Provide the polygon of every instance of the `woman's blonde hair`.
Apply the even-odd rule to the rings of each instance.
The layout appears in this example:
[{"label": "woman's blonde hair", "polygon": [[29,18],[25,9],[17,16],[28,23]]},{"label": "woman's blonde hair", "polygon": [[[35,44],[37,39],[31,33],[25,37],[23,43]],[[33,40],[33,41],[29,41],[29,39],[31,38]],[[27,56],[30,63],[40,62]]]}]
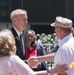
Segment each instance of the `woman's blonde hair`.
[{"label": "woman's blonde hair", "polygon": [[4,56],[8,56],[15,55],[16,51],[15,40],[13,35],[10,30],[5,29],[1,31],[0,34],[0,57]]}]

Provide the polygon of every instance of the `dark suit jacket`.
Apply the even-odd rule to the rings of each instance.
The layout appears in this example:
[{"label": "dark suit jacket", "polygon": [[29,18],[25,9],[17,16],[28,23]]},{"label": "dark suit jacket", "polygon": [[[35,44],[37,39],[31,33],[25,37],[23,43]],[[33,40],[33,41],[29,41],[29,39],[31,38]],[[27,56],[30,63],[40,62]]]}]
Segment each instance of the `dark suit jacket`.
[{"label": "dark suit jacket", "polygon": [[[38,49],[38,56],[40,56],[45,55],[45,51],[43,46],[41,42],[40,44],[37,40],[36,42]],[[41,62],[41,67],[37,69],[36,70],[36,71],[45,70],[47,69],[47,64],[45,62]]]},{"label": "dark suit jacket", "polygon": [[26,42],[27,41],[26,38],[25,34],[23,34],[24,39],[23,37],[24,42],[25,52],[24,56],[23,54],[23,50],[22,52],[20,45],[21,47],[19,38],[14,28],[12,26],[11,31],[13,34],[15,38],[16,44],[17,51],[16,49],[16,55],[18,55],[22,60],[26,60],[27,49]]}]

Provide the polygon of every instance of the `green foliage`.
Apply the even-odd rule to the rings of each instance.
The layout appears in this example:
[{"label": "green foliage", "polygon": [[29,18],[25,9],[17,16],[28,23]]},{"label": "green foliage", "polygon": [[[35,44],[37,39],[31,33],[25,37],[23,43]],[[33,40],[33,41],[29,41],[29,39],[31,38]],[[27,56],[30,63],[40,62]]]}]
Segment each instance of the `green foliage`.
[{"label": "green foliage", "polygon": [[0,0],[0,20],[6,16],[8,15],[8,0]]},{"label": "green foliage", "polygon": [[0,17],[2,17],[6,16],[7,12],[8,11],[2,10],[0,12]]}]

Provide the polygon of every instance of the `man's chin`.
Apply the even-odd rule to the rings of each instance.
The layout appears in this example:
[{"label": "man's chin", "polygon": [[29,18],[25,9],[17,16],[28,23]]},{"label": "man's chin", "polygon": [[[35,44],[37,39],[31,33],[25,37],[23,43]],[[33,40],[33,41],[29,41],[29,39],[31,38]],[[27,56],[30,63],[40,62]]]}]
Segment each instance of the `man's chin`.
[{"label": "man's chin", "polygon": [[26,28],[22,29],[25,30],[26,30]]}]

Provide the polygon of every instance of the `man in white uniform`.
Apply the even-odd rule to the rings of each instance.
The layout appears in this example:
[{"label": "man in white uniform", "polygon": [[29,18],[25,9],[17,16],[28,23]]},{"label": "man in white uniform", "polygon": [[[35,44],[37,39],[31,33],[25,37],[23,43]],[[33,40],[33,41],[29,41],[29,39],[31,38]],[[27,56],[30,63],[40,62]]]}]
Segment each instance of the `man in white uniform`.
[{"label": "man in white uniform", "polygon": [[[50,25],[54,27],[55,27],[56,37],[57,35],[58,39],[62,39],[61,40],[59,44],[59,48],[54,58],[54,61],[55,65],[60,64],[68,64],[66,65],[70,66],[71,62],[74,62],[74,38],[71,32],[73,31],[71,31],[72,27],[72,21],[69,19],[61,17],[56,17],[56,18],[55,22]],[[69,75],[74,75],[74,71],[70,68],[69,67],[68,74]],[[59,75],[61,75],[60,73]]]},{"label": "man in white uniform", "polygon": [[[60,16],[58,18],[57,16],[55,22],[50,25],[56,28],[55,29],[55,30],[57,38],[61,40],[59,43],[59,48],[57,52],[55,53],[50,54],[43,56],[38,56],[38,58],[40,62],[45,61],[49,61],[50,62],[54,61],[56,67],[56,65],[68,64],[66,65],[69,67],[68,72],[67,70],[68,75],[74,75],[74,70],[71,69],[70,66],[71,63],[74,62],[74,38],[72,34],[72,21],[70,19],[64,18]],[[27,61],[32,62],[33,62],[33,64],[35,59],[33,58],[35,57],[31,58]],[[62,74],[57,74],[60,75],[64,75]]]}]

